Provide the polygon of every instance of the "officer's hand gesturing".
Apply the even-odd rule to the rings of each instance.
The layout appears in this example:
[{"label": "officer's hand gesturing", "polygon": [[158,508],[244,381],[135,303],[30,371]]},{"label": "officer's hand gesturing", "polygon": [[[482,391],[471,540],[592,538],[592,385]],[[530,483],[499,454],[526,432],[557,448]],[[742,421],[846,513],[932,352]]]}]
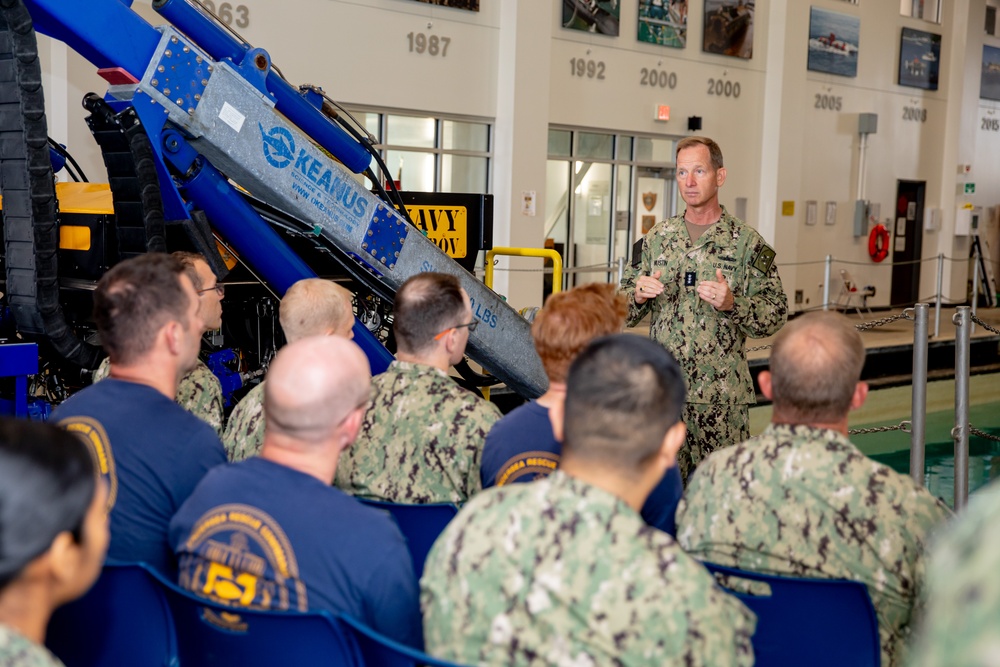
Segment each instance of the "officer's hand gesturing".
[{"label": "officer's hand gesturing", "polygon": [[731,311],[734,305],[734,298],[727,281],[720,269],[716,269],[716,281],[707,280],[700,282],[697,288],[697,292],[702,299],[709,303],[716,309],[720,311]]},{"label": "officer's hand gesturing", "polygon": [[649,299],[654,299],[664,291],[664,287],[660,280],[661,272],[657,271],[651,276],[638,276],[636,283],[636,288],[634,296],[634,300],[637,305],[644,303]]}]

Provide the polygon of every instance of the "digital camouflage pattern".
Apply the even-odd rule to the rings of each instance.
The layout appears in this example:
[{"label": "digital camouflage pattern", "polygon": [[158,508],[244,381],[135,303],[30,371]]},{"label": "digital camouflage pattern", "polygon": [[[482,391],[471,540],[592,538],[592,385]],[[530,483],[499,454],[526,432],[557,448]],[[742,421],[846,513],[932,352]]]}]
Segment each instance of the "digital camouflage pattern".
[{"label": "digital camouflage pattern", "polygon": [[63,663],[54,656],[46,649],[35,644],[15,630],[0,623],[0,664],[4,667],[64,667]]},{"label": "digital camouflage pattern", "polygon": [[619,498],[557,470],[545,480],[488,489],[471,501],[447,527],[429,554],[421,583],[425,646],[430,654],[463,664],[506,666],[699,666],[753,665],[751,640],[756,618],[738,600],[722,591],[699,563],[686,555],[669,535],[646,525],[640,515]]},{"label": "digital camouflage pattern", "polygon": [[715,405],[686,402],[682,410],[682,418],[687,428],[686,445],[679,450],[677,460],[682,479],[686,481],[695,468],[715,449],[727,447],[745,441],[750,437],[749,418],[749,406],[745,404],[729,406],[726,411],[719,411]]},{"label": "digital camouflage pattern", "polygon": [[[627,326],[634,327],[646,316],[650,315],[650,337],[671,351],[682,368],[688,391],[687,402],[716,406],[722,418],[728,420],[732,406],[755,404],[755,395],[745,353],[745,339],[772,336],[787,320],[787,301],[774,260],[774,253],[758,232],[730,214],[723,207],[721,218],[695,242],[691,242],[682,214],[658,223],[644,236],[639,264],[627,267],[621,286],[628,302]],[[716,268],[722,271],[734,296],[734,310],[722,313],[697,296],[696,287],[701,280],[716,280]],[[715,439],[740,428],[722,425],[717,431],[706,430],[699,441],[689,432],[686,448],[695,458],[733,442]],[[634,299],[637,278],[642,275],[651,276],[658,271],[665,289],[662,294],[637,306]],[[679,460],[684,476],[691,463],[682,456]]]},{"label": "digital camouflage pattern", "polygon": [[995,667],[1000,665],[1000,542],[1000,484],[995,482],[972,496],[967,507],[947,529],[934,546],[929,559],[924,620],[919,627],[910,663],[913,667]]},{"label": "digital camouflage pattern", "polygon": [[677,539],[689,554],[706,561],[766,573],[857,580],[867,585],[878,617],[883,667],[900,666],[924,585],[928,537],[951,515],[948,508],[910,478],[866,457],[839,432],[802,425],[771,425],[759,437],[712,454],[693,474],[677,511]]},{"label": "digital camouflage pattern", "polygon": [[486,434],[501,415],[497,407],[456,384],[445,372],[430,366],[396,360],[384,373],[373,377],[373,400],[367,411],[357,440],[341,454],[334,484],[352,495],[402,503],[464,502],[481,489],[479,467]]},{"label": "digital camouflage pattern", "polygon": [[[224,401],[220,381],[200,359],[196,367],[180,379],[175,400],[180,406],[209,424],[221,438],[223,433],[224,421]],[[110,371],[110,360],[106,357],[93,374],[93,383],[108,377]]]},{"label": "digital camouflage pattern", "polygon": [[230,462],[240,461],[259,454],[263,444],[265,427],[265,418],[263,405],[264,397],[264,380],[245,395],[235,407],[230,415],[222,441]]}]

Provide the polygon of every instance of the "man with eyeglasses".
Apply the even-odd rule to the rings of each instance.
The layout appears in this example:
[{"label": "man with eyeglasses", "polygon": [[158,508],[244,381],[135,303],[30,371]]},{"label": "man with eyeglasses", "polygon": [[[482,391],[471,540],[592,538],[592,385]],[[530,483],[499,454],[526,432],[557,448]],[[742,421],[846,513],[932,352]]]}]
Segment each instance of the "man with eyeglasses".
[{"label": "man with eyeglasses", "polygon": [[412,504],[445,502],[462,503],[481,489],[479,467],[486,434],[501,415],[499,408],[457,385],[449,376],[447,370],[462,359],[470,334],[479,323],[472,315],[469,296],[454,276],[429,271],[410,278],[397,292],[394,308],[393,330],[397,343],[397,358],[384,373],[374,378],[375,397],[364,418],[364,422],[356,444],[340,459],[335,484],[355,496]]},{"label": "man with eyeglasses", "polygon": [[[224,400],[220,382],[203,361],[198,359],[195,367],[184,376],[178,385],[176,402],[191,413],[208,423],[221,438],[224,425]],[[183,264],[186,273],[194,285],[199,301],[199,316],[205,324],[202,333],[222,328],[222,300],[224,296],[224,286],[219,283],[214,273],[202,254],[183,251],[177,251],[171,255]],[[108,377],[110,369],[109,359],[105,358],[93,375],[93,383]]]}]

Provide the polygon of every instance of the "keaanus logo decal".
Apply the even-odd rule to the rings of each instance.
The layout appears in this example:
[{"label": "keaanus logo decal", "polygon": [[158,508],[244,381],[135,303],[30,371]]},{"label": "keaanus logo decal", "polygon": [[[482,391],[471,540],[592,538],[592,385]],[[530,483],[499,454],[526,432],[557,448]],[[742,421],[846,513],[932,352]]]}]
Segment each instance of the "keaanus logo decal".
[{"label": "keaanus logo decal", "polygon": [[262,125],[258,124],[262,136],[264,157],[273,167],[281,169],[290,165],[293,161],[296,151],[294,139],[290,131],[280,126],[273,127],[269,131],[265,131]]}]

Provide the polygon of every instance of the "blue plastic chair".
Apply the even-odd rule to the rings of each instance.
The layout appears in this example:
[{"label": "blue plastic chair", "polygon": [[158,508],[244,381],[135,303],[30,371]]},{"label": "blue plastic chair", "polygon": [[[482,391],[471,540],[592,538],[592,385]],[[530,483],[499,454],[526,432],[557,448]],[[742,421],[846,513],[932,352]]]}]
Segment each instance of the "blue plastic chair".
[{"label": "blue plastic chair", "polygon": [[270,667],[276,665],[326,665],[340,667],[363,667],[365,663],[353,636],[330,613],[322,612],[264,611],[225,605],[200,597],[157,575],[157,579],[173,614],[181,665],[185,667],[213,666]]},{"label": "blue plastic chair", "polygon": [[406,539],[416,577],[419,579],[422,575],[426,558],[435,541],[447,525],[457,514],[458,510],[455,505],[448,503],[424,504],[400,504],[364,499],[359,499],[363,504],[388,512],[395,521]]},{"label": "blue plastic chair", "polygon": [[141,665],[145,667],[176,667],[180,664],[172,615],[165,596],[150,569],[142,564],[109,563],[105,565],[97,582],[86,595],[56,611],[48,625],[46,646],[69,667],[106,667],[110,665]]},{"label": "blue plastic chair", "polygon": [[809,665],[813,667],[878,667],[880,663],[880,647],[877,617],[865,584],[852,580],[801,578],[763,574],[704,562],[710,572],[766,584],[770,587],[771,595],[755,595],[726,589],[757,615],[757,629],[752,639],[757,667],[784,667],[790,665]]},{"label": "blue plastic chair", "polygon": [[351,632],[363,656],[365,665],[373,667],[414,667],[418,665],[430,667],[462,667],[454,663],[435,658],[424,653],[413,649],[382,635],[350,616],[340,615],[339,619],[346,629]]}]

